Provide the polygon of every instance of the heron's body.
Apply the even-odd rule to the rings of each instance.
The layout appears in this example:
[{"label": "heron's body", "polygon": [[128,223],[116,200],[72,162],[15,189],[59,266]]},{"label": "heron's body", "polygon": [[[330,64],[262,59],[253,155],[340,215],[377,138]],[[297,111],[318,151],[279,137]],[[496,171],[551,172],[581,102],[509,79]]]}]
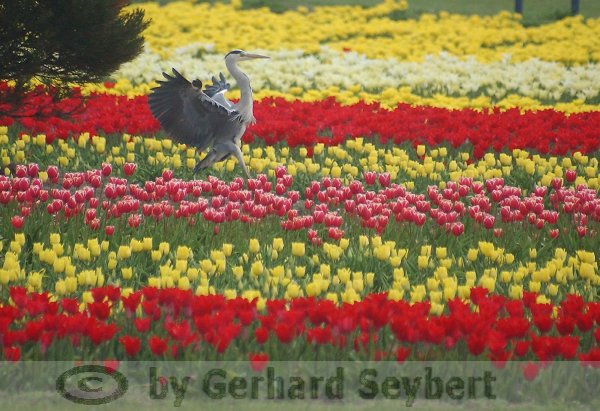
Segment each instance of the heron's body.
[{"label": "heron's body", "polygon": [[160,86],[154,89],[147,99],[150,109],[161,125],[175,140],[197,148],[202,151],[210,149],[207,155],[195,168],[195,172],[208,167],[233,155],[243,168],[247,178],[249,174],[240,149],[242,137],[248,125],[254,123],[252,91],[249,78],[237,66],[238,61],[268,57],[259,55],[246,53],[240,50],[234,50],[226,55],[225,60],[227,68],[238,84],[241,93],[239,102],[234,104],[225,98],[225,93],[230,87],[221,73],[220,81],[213,77],[213,85],[201,90],[202,84],[197,80],[191,83],[173,68],[173,76],[163,73],[167,81],[159,81]]}]

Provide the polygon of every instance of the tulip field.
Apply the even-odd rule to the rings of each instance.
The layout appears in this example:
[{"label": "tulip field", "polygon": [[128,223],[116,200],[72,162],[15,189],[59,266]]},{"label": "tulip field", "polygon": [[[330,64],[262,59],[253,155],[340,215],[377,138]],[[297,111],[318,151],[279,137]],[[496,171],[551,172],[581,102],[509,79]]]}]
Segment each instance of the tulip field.
[{"label": "tulip field", "polygon": [[[67,98],[39,88],[28,90],[18,116],[0,117],[0,222],[0,346],[3,360],[244,360],[260,368],[270,361],[293,360],[482,360],[501,365],[507,361],[575,361],[596,366],[600,363],[600,19],[573,17],[526,28],[512,12],[483,17],[441,13],[403,21],[389,17],[408,6],[406,2],[386,0],[372,7],[344,6],[302,8],[277,15],[267,9],[241,9],[239,3],[136,3],[152,21],[145,33],[145,51],[103,83],[74,86]],[[163,72],[173,67],[189,78],[207,81],[224,69],[223,55],[234,48],[267,54],[272,59],[239,64],[252,80],[256,121],[244,134],[242,150],[252,178],[247,180],[233,157],[195,175],[194,167],[206,154],[171,140],[150,113],[146,97]],[[13,85],[0,83],[0,98]],[[525,377],[534,379],[537,369],[528,368]]]}]

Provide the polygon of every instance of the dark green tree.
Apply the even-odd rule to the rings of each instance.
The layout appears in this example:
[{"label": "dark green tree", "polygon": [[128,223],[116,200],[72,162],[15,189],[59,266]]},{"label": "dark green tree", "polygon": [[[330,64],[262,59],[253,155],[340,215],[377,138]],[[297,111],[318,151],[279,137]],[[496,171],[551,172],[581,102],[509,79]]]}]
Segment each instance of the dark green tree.
[{"label": "dark green tree", "polygon": [[18,96],[27,89],[32,79],[37,79],[47,85],[58,86],[64,90],[67,83],[80,83],[102,81],[123,63],[132,59],[142,51],[144,40],[142,34],[148,23],[144,18],[144,12],[139,9],[128,11],[122,10],[130,1],[118,0],[0,0],[0,80],[13,80],[16,84],[13,94]]}]

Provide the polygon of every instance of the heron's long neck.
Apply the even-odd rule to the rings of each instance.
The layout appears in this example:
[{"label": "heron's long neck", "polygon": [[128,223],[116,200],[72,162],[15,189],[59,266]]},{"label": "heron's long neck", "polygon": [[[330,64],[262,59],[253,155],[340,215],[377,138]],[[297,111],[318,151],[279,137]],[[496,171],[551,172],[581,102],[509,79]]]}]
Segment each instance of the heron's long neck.
[{"label": "heron's long neck", "polygon": [[240,116],[246,124],[254,121],[253,113],[253,103],[252,90],[250,86],[250,81],[247,75],[240,70],[234,61],[226,61],[226,66],[232,76],[236,81],[240,89],[241,95],[240,101],[236,105],[236,107],[240,113]]}]

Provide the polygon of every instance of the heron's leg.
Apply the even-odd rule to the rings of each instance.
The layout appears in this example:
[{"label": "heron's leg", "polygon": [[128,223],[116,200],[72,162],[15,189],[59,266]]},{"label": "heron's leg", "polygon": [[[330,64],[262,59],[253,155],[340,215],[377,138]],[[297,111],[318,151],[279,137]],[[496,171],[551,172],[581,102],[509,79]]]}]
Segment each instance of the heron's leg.
[{"label": "heron's leg", "polygon": [[205,158],[204,158],[197,164],[196,165],[194,169],[194,174],[198,173],[201,170],[210,167],[216,160],[217,154],[215,150],[210,150],[212,151],[209,151]]},{"label": "heron's leg", "polygon": [[207,168],[216,163],[224,160],[231,155],[234,155],[238,162],[242,167],[247,179],[251,178],[247,167],[243,159],[243,156],[240,148],[232,142],[228,142],[226,143],[216,144],[208,153],[206,157],[199,162],[194,169],[194,173],[196,173],[200,170]]},{"label": "heron's leg", "polygon": [[243,169],[247,179],[251,178],[247,167],[243,159],[243,155],[241,151],[240,147],[234,144],[230,144],[232,145],[232,153],[236,158]]}]

